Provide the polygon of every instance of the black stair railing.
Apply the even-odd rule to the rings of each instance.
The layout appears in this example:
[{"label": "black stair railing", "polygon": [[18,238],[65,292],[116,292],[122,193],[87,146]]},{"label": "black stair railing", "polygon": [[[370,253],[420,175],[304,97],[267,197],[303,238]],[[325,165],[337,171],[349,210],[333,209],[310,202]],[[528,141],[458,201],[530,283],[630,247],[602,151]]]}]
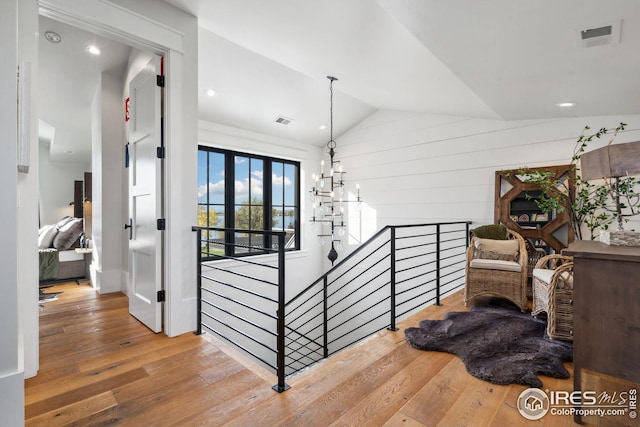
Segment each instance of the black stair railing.
[{"label": "black stair railing", "polygon": [[[280,392],[286,390],[284,367],[284,317],[278,313],[284,313],[285,293],[285,231],[244,230],[212,227],[191,227],[197,235],[197,324],[196,335],[208,331],[239,348],[268,368],[274,370],[279,381],[273,388]],[[275,254],[276,258],[265,261],[258,258],[231,255],[238,252],[245,255],[266,254]],[[235,236],[231,241],[225,237],[230,235]],[[226,261],[225,265],[218,261]]]},{"label": "black stair railing", "polygon": [[[396,321],[430,304],[440,304],[440,298],[464,286],[466,248],[469,241],[469,221],[395,226],[387,226],[378,232],[292,299],[285,303],[285,232],[277,232],[198,227],[191,228],[197,233],[197,295],[198,305],[197,334],[208,331],[231,343],[274,371],[278,380],[273,390],[281,392],[289,388],[285,379],[383,329],[397,330]],[[211,236],[238,235],[263,235],[267,237],[253,240],[278,243],[254,246],[238,238],[233,244]],[[272,253],[278,255],[267,259],[226,256],[228,245],[237,246],[247,253]]]},{"label": "black stair railing", "polygon": [[290,376],[383,329],[397,330],[396,325],[397,320],[429,304],[440,304],[441,297],[457,290],[464,285],[466,249],[468,245],[469,227],[471,221],[394,226],[386,226],[285,305],[285,374]]}]

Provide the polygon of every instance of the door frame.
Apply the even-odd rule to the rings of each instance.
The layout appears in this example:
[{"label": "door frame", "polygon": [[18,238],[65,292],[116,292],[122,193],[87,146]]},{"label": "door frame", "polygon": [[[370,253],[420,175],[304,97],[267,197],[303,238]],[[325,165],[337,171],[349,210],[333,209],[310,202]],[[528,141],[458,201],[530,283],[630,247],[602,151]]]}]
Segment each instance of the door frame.
[{"label": "door frame", "polygon": [[[164,239],[166,249],[162,258],[162,272],[165,281],[166,301],[163,308],[165,323],[163,332],[169,336],[176,336],[195,329],[195,289],[190,290],[189,283],[195,283],[195,244],[186,246],[186,240],[192,237],[190,232],[191,222],[195,221],[196,179],[185,174],[185,166],[191,157],[195,160],[197,143],[197,19],[169,5],[156,12],[143,5],[137,5],[134,1],[118,0],[119,3],[130,3],[127,7],[103,0],[39,0],[39,14],[119,41],[125,44],[163,56],[165,79],[164,121],[163,125],[166,156],[162,193],[167,228]],[[168,23],[175,18],[180,29],[172,28]],[[193,198],[188,186],[193,181]],[[191,206],[186,207],[191,198],[195,199]],[[155,15],[157,20],[146,15]],[[194,155],[188,156],[192,148]],[[38,330],[32,332],[37,336]],[[183,27],[188,31],[181,31]]]}]

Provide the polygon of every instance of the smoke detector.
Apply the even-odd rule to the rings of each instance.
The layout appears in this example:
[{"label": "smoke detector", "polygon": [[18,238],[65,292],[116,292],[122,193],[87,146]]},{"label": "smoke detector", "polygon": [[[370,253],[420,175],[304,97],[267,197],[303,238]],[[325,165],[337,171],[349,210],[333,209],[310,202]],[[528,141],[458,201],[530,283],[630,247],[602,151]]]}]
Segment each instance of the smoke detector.
[{"label": "smoke detector", "polygon": [[586,48],[607,45],[616,44],[620,42],[621,26],[621,19],[612,23],[596,27],[591,27],[580,29],[577,34],[579,47]]},{"label": "smoke detector", "polygon": [[51,31],[46,31],[44,34],[45,39],[50,42],[52,43],[56,43],[56,44],[61,42],[61,37],[58,33]]}]

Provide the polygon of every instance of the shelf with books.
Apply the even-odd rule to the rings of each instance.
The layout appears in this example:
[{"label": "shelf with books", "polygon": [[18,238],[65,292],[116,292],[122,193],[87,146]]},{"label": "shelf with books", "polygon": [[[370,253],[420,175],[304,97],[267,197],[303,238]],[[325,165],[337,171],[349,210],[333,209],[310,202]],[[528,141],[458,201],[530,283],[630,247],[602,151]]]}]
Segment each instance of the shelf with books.
[{"label": "shelf with books", "polygon": [[[494,223],[502,223],[533,242],[545,242],[541,244],[533,246],[544,249],[547,253],[558,253],[574,240],[573,230],[569,225],[569,220],[566,212],[543,212],[535,201],[541,195],[542,190],[534,184],[522,180],[518,169],[512,170],[495,171],[495,200]],[[530,168],[530,170],[550,171],[555,174],[557,178],[566,177],[572,184],[575,180],[575,172],[572,165],[562,165],[537,168]]]}]

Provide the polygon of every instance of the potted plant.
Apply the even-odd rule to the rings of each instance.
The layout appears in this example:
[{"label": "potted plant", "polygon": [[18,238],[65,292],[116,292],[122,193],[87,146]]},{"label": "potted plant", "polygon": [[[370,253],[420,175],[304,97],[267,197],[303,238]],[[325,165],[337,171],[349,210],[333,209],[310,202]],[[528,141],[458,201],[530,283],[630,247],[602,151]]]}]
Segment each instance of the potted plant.
[{"label": "potted plant", "polygon": [[[596,178],[598,172],[591,172],[586,177],[581,171],[581,158],[585,152],[588,144],[594,139],[613,132],[609,147],[618,133],[625,129],[626,123],[620,123],[617,127],[612,129],[600,128],[597,132],[588,134],[590,127],[586,126],[576,142],[571,161],[576,170],[575,191],[571,193],[566,180],[557,180],[552,172],[530,170],[527,166],[520,169],[519,173],[524,181],[534,183],[542,190],[542,194],[534,200],[542,211],[547,213],[567,211],[570,223],[578,240],[583,238],[583,225],[589,232],[589,238],[594,241],[596,234],[596,230],[608,230],[610,225],[616,220],[620,229],[629,216],[640,214],[640,196],[635,189],[640,180],[632,176],[598,176],[603,181],[589,182]],[[585,153],[591,157],[596,156]]]}]

